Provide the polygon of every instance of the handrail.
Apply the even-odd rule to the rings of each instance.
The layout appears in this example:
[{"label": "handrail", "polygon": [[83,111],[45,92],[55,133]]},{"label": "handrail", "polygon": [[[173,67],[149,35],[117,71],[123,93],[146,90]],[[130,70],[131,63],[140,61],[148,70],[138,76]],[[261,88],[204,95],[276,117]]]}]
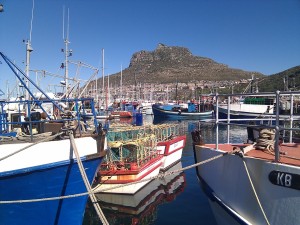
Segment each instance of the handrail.
[{"label": "handrail", "polygon": [[[78,125],[81,121],[81,117],[86,115],[84,108],[83,110],[79,109],[78,104],[80,101],[83,107],[86,101],[90,102],[92,108],[92,112],[94,119],[93,123],[95,127],[98,127],[98,122],[96,118],[96,112],[94,108],[94,103],[93,105],[94,99],[92,98],[74,98],[72,99],[57,99],[51,100],[47,99],[43,100],[27,100],[15,101],[17,100],[2,102],[0,104],[0,111],[3,116],[3,121],[1,118],[0,125],[0,134],[3,134],[11,132],[13,130],[9,130],[9,126],[14,125],[29,126],[30,135],[32,135],[32,125],[42,124],[46,122],[56,122],[60,123],[63,122],[78,121]],[[43,119],[45,120],[30,118],[34,111],[29,110],[25,107],[21,110],[20,106],[25,105],[23,106],[29,106],[28,108],[35,103],[39,102],[38,106],[39,106],[45,103],[53,104],[51,107],[53,111],[53,114],[46,112],[49,115],[46,117],[51,119]],[[71,115],[67,116],[66,114],[61,114],[65,117],[61,118],[54,118],[54,106],[60,103],[65,103],[67,102],[76,104],[76,110],[69,112],[73,113],[71,117]],[[9,104],[19,104],[13,107],[18,107],[18,110],[4,110],[4,106],[9,106]],[[10,121],[10,118],[6,118],[8,114],[17,114],[17,121]],[[29,119],[26,121],[21,119],[26,116]],[[35,112],[41,113],[39,110]],[[54,105],[53,101],[56,103]],[[67,111],[63,112],[66,113]]]},{"label": "handrail", "polygon": [[[229,143],[230,135],[230,126],[233,125],[237,126],[258,127],[271,129],[275,129],[275,161],[278,162],[280,157],[279,152],[279,140],[281,131],[289,131],[289,140],[290,144],[293,140],[293,131],[300,131],[300,128],[293,127],[295,121],[300,121],[300,115],[295,116],[293,108],[294,107],[295,97],[299,96],[300,101],[300,91],[295,91],[287,92],[275,91],[277,92],[253,93],[249,93],[225,94],[221,94],[217,93],[206,95],[215,97],[215,118],[214,122],[216,126],[216,140],[215,138],[216,150],[219,146],[219,125],[227,125],[227,143]],[[234,96],[250,96],[254,97],[261,96],[266,96],[275,98],[274,114],[263,114],[258,118],[238,118],[240,119],[230,118],[231,109],[230,111],[231,99]],[[226,107],[227,106],[227,119],[219,119],[219,101],[220,97],[227,97],[227,103],[222,105]],[[281,96],[286,98],[288,95],[289,99],[284,99],[290,103],[290,110],[289,114],[284,115],[280,114],[280,108],[279,104],[281,100]],[[251,125],[247,124],[235,123],[233,122],[241,122],[244,121],[269,121],[273,124],[267,124]],[[289,127],[284,127],[288,121]]]}]

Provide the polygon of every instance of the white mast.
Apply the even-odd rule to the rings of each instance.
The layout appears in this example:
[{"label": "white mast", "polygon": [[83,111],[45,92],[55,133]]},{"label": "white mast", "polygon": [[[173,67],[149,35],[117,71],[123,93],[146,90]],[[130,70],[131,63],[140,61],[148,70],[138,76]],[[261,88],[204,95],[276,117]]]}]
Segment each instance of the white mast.
[{"label": "white mast", "polygon": [[[33,0],[32,13],[30,28],[30,37],[28,41],[27,39],[26,46],[26,59],[25,72],[28,77],[29,77],[29,72],[30,58],[30,54],[33,50],[31,46],[32,29],[33,18],[34,8],[34,0]],[[26,100],[29,100],[29,92],[30,91],[26,90]],[[26,81],[25,81],[27,89],[29,89],[29,82],[27,78]]]},{"label": "white mast", "polygon": [[65,91],[66,97],[67,97],[69,93],[68,92],[69,84],[68,79],[69,81],[68,72],[68,57],[72,55],[72,50],[70,50],[68,49],[69,39],[69,8],[67,17],[68,16],[66,37],[65,39],[64,34],[65,36],[64,27],[64,19],[65,15],[64,14],[64,9],[63,12],[63,37],[65,45],[65,51],[64,49],[65,55],[65,66],[64,64],[65,70],[65,74],[64,78],[65,84]]},{"label": "white mast", "polygon": [[104,49],[102,49],[102,81],[103,79],[102,86],[102,96],[101,96],[104,103],[104,97],[105,87],[104,72]]},{"label": "white mast", "polygon": [[121,87],[120,90],[121,95],[121,99],[123,99],[123,95],[122,84],[122,63],[121,66],[121,74],[120,87]]},{"label": "white mast", "polygon": [[110,101],[110,88],[109,77],[109,73],[107,76],[107,91],[106,96],[107,94],[106,99],[106,110],[108,107],[108,105]]}]

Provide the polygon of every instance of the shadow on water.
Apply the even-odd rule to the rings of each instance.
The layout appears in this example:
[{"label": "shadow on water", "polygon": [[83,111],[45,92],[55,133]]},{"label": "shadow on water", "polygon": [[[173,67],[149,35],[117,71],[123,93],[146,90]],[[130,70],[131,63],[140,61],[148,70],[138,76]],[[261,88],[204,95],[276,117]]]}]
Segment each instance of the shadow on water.
[{"label": "shadow on water", "polygon": [[[223,223],[216,223],[221,221],[219,215],[215,215],[216,211],[206,194],[203,191],[197,177],[195,167],[184,171],[176,180],[175,178],[165,185],[158,185],[159,180],[149,183],[152,185],[144,187],[146,191],[142,195],[144,198],[132,196],[131,200],[134,199],[136,205],[128,205],[129,198],[126,198],[127,203],[121,207],[118,203],[125,202],[124,198],[116,195],[110,197],[111,201],[114,197],[114,204],[109,203],[109,201],[100,198],[100,205],[104,212],[104,214],[109,220],[110,224],[154,224],[156,225],[175,224],[196,225],[194,224],[214,225]],[[199,120],[168,120],[154,117],[150,115],[146,115],[143,119],[144,123],[162,124],[165,123],[178,123],[182,125],[187,136],[187,142],[182,154],[181,164],[183,168],[195,164],[192,141],[191,132],[200,128],[204,139],[206,143],[215,143],[215,125],[212,123],[199,122]],[[86,211],[83,225],[92,225],[101,223],[91,204],[88,204]],[[246,140],[247,135],[241,128],[233,126],[230,131],[230,141]],[[220,141],[226,141],[228,136],[227,133],[227,126],[219,126],[219,135]],[[175,192],[168,197],[164,192],[168,186],[176,186],[181,187],[180,192]],[[182,182],[182,176],[185,180],[183,186]]]}]

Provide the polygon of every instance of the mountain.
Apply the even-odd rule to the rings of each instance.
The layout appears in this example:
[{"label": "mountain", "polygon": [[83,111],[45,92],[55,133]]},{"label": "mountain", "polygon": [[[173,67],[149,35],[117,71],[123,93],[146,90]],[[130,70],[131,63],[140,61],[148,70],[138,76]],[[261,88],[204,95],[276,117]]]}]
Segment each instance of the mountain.
[{"label": "mountain", "polygon": [[258,85],[260,92],[268,92],[278,90],[282,91],[291,90],[300,90],[300,66],[296,66],[281,72],[268,76],[264,77],[258,84]]},{"label": "mountain", "polygon": [[[265,77],[262,73],[231,68],[224,64],[218,63],[211,59],[206,57],[194,56],[187,48],[174,46],[169,46],[162,44],[158,44],[157,48],[153,51],[148,51],[142,50],[133,54],[128,68],[127,68],[122,71],[123,85],[134,85],[135,83],[175,83],[177,78],[179,83],[184,83],[198,81],[202,80],[215,81],[249,79],[253,74],[256,77]],[[111,84],[119,84],[120,82],[121,73],[117,73],[109,76]]]}]

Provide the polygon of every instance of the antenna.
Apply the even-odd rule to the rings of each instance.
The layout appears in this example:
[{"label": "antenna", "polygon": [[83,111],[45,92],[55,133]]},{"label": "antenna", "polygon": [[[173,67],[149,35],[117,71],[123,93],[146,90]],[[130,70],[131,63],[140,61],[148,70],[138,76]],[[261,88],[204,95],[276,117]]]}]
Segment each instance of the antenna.
[{"label": "antenna", "polygon": [[69,7],[68,9],[68,17],[67,30],[67,40],[69,40]]},{"label": "antenna", "polygon": [[65,8],[63,6],[63,37],[65,45],[65,51],[64,49],[65,57],[65,66],[64,64],[65,72],[65,78],[64,76],[65,84],[65,93],[67,97],[68,95],[68,90],[69,86],[68,77],[68,57],[71,56],[72,56],[72,52],[71,48],[69,51],[68,46],[69,42],[70,44],[68,37],[69,39],[69,8],[68,11],[67,31],[66,38],[64,38],[65,34],[64,28],[65,26],[64,21],[65,17],[65,13],[64,12]]},{"label": "antenna", "polygon": [[32,27],[33,22],[34,8],[34,0],[33,0],[32,13],[31,20],[30,33],[30,38],[29,39],[31,43],[32,35],[32,29],[33,25]]},{"label": "antenna", "polygon": [[64,25],[65,11],[65,6],[63,6],[63,41],[65,39],[64,34],[64,26],[66,25]]},{"label": "antenna", "polygon": [[[31,46],[32,32],[33,17],[34,7],[34,0],[33,0],[32,11],[31,22],[30,31],[30,35],[29,33],[30,37],[28,41],[27,39],[26,46],[26,67],[25,69],[27,77],[29,78],[29,70],[30,58],[30,54],[33,50]],[[29,100],[29,82],[27,78],[25,82],[26,84],[26,100]]]}]

